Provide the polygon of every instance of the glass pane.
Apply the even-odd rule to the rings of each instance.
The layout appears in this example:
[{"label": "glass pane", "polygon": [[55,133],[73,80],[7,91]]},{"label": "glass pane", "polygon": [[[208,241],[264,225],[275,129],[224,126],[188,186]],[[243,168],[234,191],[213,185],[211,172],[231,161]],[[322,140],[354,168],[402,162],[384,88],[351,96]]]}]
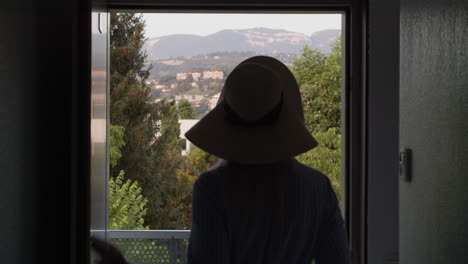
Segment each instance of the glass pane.
[{"label": "glass pane", "polygon": [[[176,248],[182,247],[184,251],[191,227],[191,197],[192,185],[200,173],[214,165],[218,159],[198,148],[185,139],[184,134],[216,105],[226,78],[236,65],[247,58],[258,55],[272,56],[287,65],[296,77],[302,96],[306,126],[319,143],[318,147],[295,158],[301,162],[322,172],[328,176],[341,204],[343,205],[341,124],[342,116],[342,68],[343,62],[341,38],[342,30],[342,14],[168,14],[110,13],[110,132],[109,229],[143,230],[147,229],[152,231],[109,232],[109,236],[125,253],[128,258],[135,262],[142,262],[146,259],[176,259],[184,262]],[[178,237],[171,242],[170,235]],[[179,231],[163,231],[159,230],[183,230]],[[145,250],[138,250],[142,246]]]}]

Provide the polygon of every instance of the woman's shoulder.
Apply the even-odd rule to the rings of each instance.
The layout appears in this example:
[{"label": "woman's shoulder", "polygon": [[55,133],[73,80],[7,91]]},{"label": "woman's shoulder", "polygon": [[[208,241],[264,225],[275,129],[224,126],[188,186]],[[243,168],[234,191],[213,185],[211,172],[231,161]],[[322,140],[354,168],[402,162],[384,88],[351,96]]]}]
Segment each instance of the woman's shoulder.
[{"label": "woman's shoulder", "polygon": [[[300,178],[304,180],[308,184],[312,184],[321,187],[329,184],[329,178],[323,173],[317,169],[311,167],[302,163],[294,158],[293,170],[296,175]],[[199,175],[195,181],[195,185],[202,185],[208,187],[213,187],[215,188],[221,184],[223,180],[220,174],[220,170],[222,170],[222,166],[219,164],[217,164],[212,167],[204,171]]]},{"label": "woman's shoulder", "polygon": [[329,178],[323,173],[317,169],[311,167],[302,163],[299,161],[295,160],[295,173],[300,177],[301,177],[307,181],[307,182],[322,186],[327,184],[329,182]]},{"label": "woman's shoulder", "polygon": [[201,173],[197,178],[194,183],[194,185],[202,185],[208,187],[221,183],[221,177],[219,177],[219,165],[213,165],[215,166],[209,168]]},{"label": "woman's shoulder", "polygon": [[223,194],[222,192],[223,188],[222,189],[223,184],[222,179],[219,174],[216,165],[204,171],[198,176],[193,185],[193,195],[195,195],[200,199],[207,201],[211,201],[211,206],[218,208],[223,208],[222,198]]}]

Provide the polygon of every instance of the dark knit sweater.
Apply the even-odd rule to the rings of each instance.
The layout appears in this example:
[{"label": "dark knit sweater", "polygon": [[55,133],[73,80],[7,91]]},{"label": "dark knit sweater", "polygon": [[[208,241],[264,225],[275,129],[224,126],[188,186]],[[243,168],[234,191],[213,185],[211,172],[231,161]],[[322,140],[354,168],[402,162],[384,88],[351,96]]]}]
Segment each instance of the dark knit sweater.
[{"label": "dark knit sweater", "polygon": [[[296,210],[294,216],[289,217],[287,229],[280,238],[278,229],[266,219],[261,207],[247,219],[229,213],[223,201],[223,177],[217,173],[217,167],[202,173],[193,185],[192,218],[192,228],[189,241],[188,254],[188,264],[195,264],[311,264],[313,259],[318,264],[347,264],[351,262],[345,227],[339,208],[336,196],[327,177],[320,172],[295,160],[293,171],[295,175],[297,191],[293,202],[289,204],[289,210]],[[268,247],[273,242],[279,242],[279,247]]]}]

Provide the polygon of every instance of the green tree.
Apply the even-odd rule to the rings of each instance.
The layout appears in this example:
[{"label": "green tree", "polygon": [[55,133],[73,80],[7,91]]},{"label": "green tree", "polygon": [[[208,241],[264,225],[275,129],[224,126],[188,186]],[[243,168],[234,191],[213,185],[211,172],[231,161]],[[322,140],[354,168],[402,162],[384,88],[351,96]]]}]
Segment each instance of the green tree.
[{"label": "green tree", "polygon": [[121,171],[117,177],[113,177],[109,179],[109,229],[141,230],[149,229],[149,227],[144,225],[144,220],[147,210],[146,205],[148,201],[142,197],[142,189],[137,182],[133,182],[129,179],[124,183],[124,171]]},{"label": "green tree", "polygon": [[308,129],[315,137],[319,143],[319,147],[298,156],[297,159],[302,162],[321,171],[329,177],[333,187],[341,203],[341,90],[341,37],[338,37],[333,46],[331,53],[327,55],[321,53],[317,50],[312,50],[306,46],[302,51],[300,55],[293,60],[291,69],[297,80],[299,85],[303,102],[305,122]]},{"label": "green tree", "polygon": [[125,146],[124,135],[124,127],[120,126],[112,125],[110,125],[110,136],[109,157],[111,169],[112,168],[116,166],[118,160],[122,157],[122,154],[121,149]]},{"label": "green tree", "polygon": [[209,102],[206,98],[201,101],[199,106],[195,108],[196,114],[198,118],[202,118],[209,110]]},{"label": "green tree", "polygon": [[341,115],[341,38],[339,37],[333,45],[331,53],[327,56],[321,53],[317,50],[312,50],[306,46],[299,57],[294,59],[291,67],[300,87],[303,102],[306,125],[313,132],[324,131],[332,127],[340,127]]},{"label": "green tree", "polygon": [[191,103],[186,99],[182,99],[178,101],[178,109],[180,117],[180,119],[194,119],[196,118],[196,114],[195,109]]},{"label": "green tree", "polygon": [[[146,207],[147,201],[141,194],[141,187],[139,187],[137,182],[133,182],[128,179],[124,184],[124,172],[122,169],[117,177],[110,177],[109,182],[109,192],[108,196],[109,204],[109,229],[148,229],[148,227],[144,225],[144,218],[146,214]],[[111,168],[115,166],[122,155],[121,150],[125,144],[123,139],[124,133],[123,127],[111,125],[110,128],[110,140],[109,155]]]},{"label": "green tree", "polygon": [[314,133],[314,136],[319,143],[319,145],[314,149],[302,154],[297,157],[299,161],[311,167],[316,168],[326,175],[328,176],[341,204],[341,137],[339,129],[335,128],[331,128],[326,131]]},{"label": "green tree", "polygon": [[142,48],[145,41],[144,31],[145,24],[141,14],[131,13],[116,13],[111,13],[110,35],[110,121],[112,125],[124,127],[124,139],[125,144],[121,150],[121,157],[111,169],[111,176],[115,178],[121,175],[121,171],[125,172],[124,177],[143,186],[141,193],[148,199],[147,208],[147,213],[144,217],[145,222],[153,229],[164,229],[172,227],[164,225],[168,219],[167,215],[173,215],[177,212],[169,206],[174,197],[177,182],[176,171],[182,161],[179,145],[179,127],[176,108],[173,100],[162,100],[157,103],[151,103],[150,87],[146,83],[151,67],[145,64],[146,55]]},{"label": "green tree", "polygon": [[201,149],[193,145],[191,145],[190,151],[188,154],[188,158],[191,166],[190,166],[193,170],[193,174],[198,175],[212,166],[217,162],[219,158],[209,153],[208,153]]},{"label": "green tree", "polygon": [[174,199],[173,203],[178,209],[178,214],[176,219],[174,220],[181,229],[191,229],[192,189],[193,184],[199,175],[204,171],[211,167],[217,162],[218,158],[192,145],[191,150],[188,154],[184,164],[177,171],[177,186],[176,193],[177,191],[176,199]]}]

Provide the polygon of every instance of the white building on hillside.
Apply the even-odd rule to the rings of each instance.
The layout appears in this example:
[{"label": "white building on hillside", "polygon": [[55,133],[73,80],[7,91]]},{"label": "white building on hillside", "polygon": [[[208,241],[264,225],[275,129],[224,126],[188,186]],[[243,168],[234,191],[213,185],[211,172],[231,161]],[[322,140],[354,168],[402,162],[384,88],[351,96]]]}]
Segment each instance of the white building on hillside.
[{"label": "white building on hillside", "polygon": [[179,80],[184,80],[188,78],[191,75],[194,81],[199,81],[199,79],[202,75],[202,73],[198,72],[187,72],[183,73],[177,73],[176,75],[176,79]]},{"label": "white building on hillside", "polygon": [[203,79],[223,79],[224,75],[225,74],[221,71],[204,71],[203,74]]},{"label": "white building on hillside", "polygon": [[213,95],[209,101],[209,109],[212,110],[216,105],[219,99],[220,95],[220,93],[216,93],[218,94]]},{"label": "white building on hillside", "polygon": [[187,155],[190,151],[190,143],[185,137],[185,133],[196,124],[199,120],[197,119],[181,119],[179,120],[180,128],[180,137],[182,141],[182,145],[181,147],[182,151],[182,155]]},{"label": "white building on hillside", "polygon": [[198,72],[192,72],[191,74],[193,78],[194,81],[199,81],[200,78],[202,74]]},{"label": "white building on hillside", "polygon": [[188,77],[188,73],[177,73],[176,75],[176,79],[179,80],[184,80]]}]

